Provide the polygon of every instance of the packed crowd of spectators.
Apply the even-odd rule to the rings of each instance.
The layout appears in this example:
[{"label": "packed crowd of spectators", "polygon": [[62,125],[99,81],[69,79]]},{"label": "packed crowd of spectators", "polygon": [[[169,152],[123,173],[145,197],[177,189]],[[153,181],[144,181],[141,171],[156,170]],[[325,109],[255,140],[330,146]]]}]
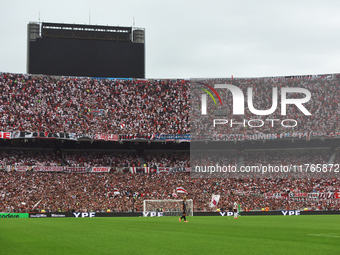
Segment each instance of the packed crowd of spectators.
[{"label": "packed crowd of spectators", "polygon": [[[55,78],[47,76],[36,77],[28,75],[2,73],[0,77],[0,131],[22,131],[63,132],[82,134],[140,134],[144,135],[161,134],[176,134],[201,133],[218,134],[235,133],[240,134],[298,132],[312,131],[317,132],[328,132],[339,131],[339,77],[335,76],[331,80],[324,77],[312,78],[263,78],[224,80],[209,80],[203,81],[213,86],[214,83],[232,83],[240,88],[246,96],[247,87],[253,87],[254,97],[253,101],[255,109],[270,109],[272,105],[272,87],[278,87],[278,106],[275,112],[267,116],[256,116],[256,119],[262,119],[266,123],[263,127],[252,128],[248,125],[235,125],[231,129],[222,124],[210,129],[201,125],[208,121],[206,117],[202,118],[200,111],[200,95],[202,91],[196,85],[184,80],[101,80],[85,78]],[[311,93],[311,99],[303,106],[313,115],[305,116],[297,107],[288,104],[285,119],[295,119],[299,124],[292,128],[283,128],[279,121],[275,121],[275,127],[271,127],[270,123],[264,119],[273,119],[282,120],[281,111],[279,105],[281,87],[299,87],[308,89]],[[210,125],[215,117],[212,110],[221,109],[227,112],[227,116],[232,116],[233,102],[231,94],[225,89],[218,89],[219,94],[223,101],[223,106],[214,105],[213,100],[208,99],[208,120]],[[245,106],[245,115],[235,116],[234,121],[242,122],[244,116],[248,119],[252,119],[250,110]],[[300,98],[304,96],[296,93],[290,93],[287,98]],[[192,128],[189,124],[189,115],[191,115]],[[290,121],[287,125],[293,125]]]},{"label": "packed crowd of spectators", "polygon": [[[212,110],[221,109],[227,111],[227,116],[232,116],[233,102],[231,95],[224,90],[218,91],[224,103],[223,107],[217,106],[208,98],[208,116],[202,117],[200,111],[200,97],[188,93],[195,91],[203,92],[199,88],[191,87],[189,81],[179,80],[99,80],[84,78],[55,78],[47,76],[37,77],[15,74],[0,74],[0,131],[25,131],[62,132],[84,134],[139,134],[143,135],[162,134],[255,134],[289,132],[331,132],[340,130],[339,113],[339,76],[328,79],[324,77],[295,79],[291,78],[274,79],[266,78],[244,79],[234,79],[232,83],[240,88],[246,96],[247,87],[253,87],[255,109],[270,109],[272,102],[272,87],[278,87],[278,101],[281,87],[302,87],[308,89],[312,95],[311,100],[303,105],[313,114],[307,117],[295,106],[288,105],[286,119],[294,119],[298,121],[298,126],[286,129],[279,125],[273,128],[268,125],[254,129],[248,126],[236,125],[232,129],[221,125],[213,129],[202,125],[208,119],[210,124],[215,116]],[[178,187],[184,187],[188,192],[188,197],[194,200],[194,211],[211,211],[209,204],[212,194],[221,194],[219,206],[228,210],[236,200],[247,210],[260,210],[265,207],[275,210],[288,209],[331,210],[339,210],[339,201],[277,199],[265,197],[264,193],[301,192],[330,192],[339,191],[340,178],[299,178],[295,179],[273,178],[251,178],[246,176],[242,178],[193,178],[189,173],[157,173],[147,174],[115,173],[55,173],[28,171],[21,172],[11,171],[13,166],[59,166],[86,167],[103,166],[122,167],[146,165],[150,167],[190,167],[190,153],[175,152],[171,153],[92,152],[38,151],[0,150],[0,166],[11,166],[10,170],[1,168],[0,175],[0,212],[27,212],[35,210],[62,211],[75,211],[108,210],[120,212],[133,210],[142,211],[143,199],[171,199],[173,191]],[[220,160],[221,164],[230,165],[281,164],[328,163],[333,152],[300,153],[290,152],[246,152],[235,152],[213,153],[203,156],[195,155],[194,161],[201,165],[206,165]],[[278,109],[271,115],[258,118],[267,119],[282,119],[280,107],[278,102]],[[235,121],[242,122],[242,118],[253,118],[246,106],[245,116],[234,116]],[[338,151],[332,163],[340,163]],[[290,94],[289,98],[300,98],[300,94]],[[220,80],[219,83],[230,83],[230,80]],[[114,189],[118,189],[120,193],[114,195]],[[189,124],[189,115],[193,121]]]},{"label": "packed crowd of spectators", "polygon": [[5,165],[16,166],[57,166],[62,164],[62,160],[61,160],[60,156],[52,151],[35,151],[29,150],[31,151],[17,150],[7,150],[5,151],[1,150],[0,153],[0,165],[7,166]]},{"label": "packed crowd of spectators", "polygon": [[[208,134],[246,134],[300,132],[312,131],[317,132],[333,132],[340,129],[340,124],[339,120],[340,112],[340,101],[337,95],[339,91],[339,77],[335,75],[334,77],[329,77],[321,76],[317,77],[287,78],[260,78],[225,80],[223,79],[215,79],[205,80],[195,83],[191,91],[191,134],[197,135]],[[273,87],[277,87],[277,106],[276,110],[271,114],[262,116],[252,114],[249,109],[249,106],[244,108],[244,115],[233,115],[233,105],[234,101],[231,93],[226,89],[216,89],[222,101],[222,107],[216,97],[216,104],[212,99],[207,98],[207,115],[201,115],[201,101],[200,94],[202,94],[200,87],[205,87],[202,82],[213,87],[217,84],[231,83],[241,89],[244,95],[245,102],[248,102],[249,97],[253,98],[253,105],[256,110],[266,110],[271,109],[273,102]],[[281,88],[286,87],[295,87],[307,89],[311,94],[311,99],[302,105],[312,114],[307,117],[298,107],[288,104],[286,107],[287,113],[282,116],[282,110],[280,106],[281,95]],[[288,93],[286,98],[293,99],[304,98],[305,95],[298,93]],[[224,119],[228,120],[227,124],[212,125],[214,119]],[[290,128],[284,127],[280,124],[283,119],[291,119],[296,121],[297,125],[292,121],[286,121],[283,125],[290,126],[296,126]],[[216,117],[214,110],[222,109],[226,113]],[[253,94],[248,95],[247,91],[248,87],[252,88]],[[262,120],[262,122],[256,121],[248,123],[250,119]],[[233,123],[242,123],[231,125],[231,119],[233,119]],[[264,126],[254,128],[250,126],[256,126]],[[266,121],[266,119],[274,120],[276,121]],[[247,106],[248,103],[243,104]]]},{"label": "packed crowd of spectators", "polygon": [[65,132],[83,134],[181,134],[189,133],[189,83],[185,81],[178,81],[162,80],[158,81],[104,80],[99,80],[84,78],[54,78],[46,76],[40,77],[34,77],[29,75],[11,74],[0,74],[0,131],[22,131]]},{"label": "packed crowd of spectators", "polygon": [[[295,179],[271,178],[267,175],[260,178],[217,178],[213,176],[209,178],[195,178],[188,173],[164,173],[142,174],[120,173],[51,173],[30,171],[26,172],[17,172],[11,168],[0,172],[0,211],[11,212],[20,212],[37,210],[60,211],[86,211],[93,210],[130,211],[134,210],[141,211],[144,199],[171,199],[176,187],[183,187],[189,192],[188,196],[194,200],[194,211],[211,211],[217,209],[208,207],[212,194],[221,194],[221,199],[219,207],[229,210],[235,201],[241,203],[244,210],[260,210],[265,207],[275,210],[286,209],[333,210],[338,209],[339,204],[329,200],[301,200],[268,198],[263,195],[267,193],[334,192],[339,191],[340,178],[299,178]],[[12,166],[33,165],[42,165],[91,166],[139,166],[142,158],[140,154],[129,152],[65,152],[9,150],[0,152],[1,160]],[[225,164],[236,164],[243,160],[243,165],[270,164],[276,165],[288,162],[295,164],[310,162],[326,163],[334,153],[328,150],[318,150],[313,152],[281,151],[235,152],[213,153],[208,156],[209,164],[219,159]],[[146,164],[152,167],[156,165],[160,167],[185,167],[190,166],[190,156],[188,152],[149,152],[143,154]],[[114,189],[119,189],[120,195],[114,195]],[[338,154],[336,149],[334,161],[338,160]]]},{"label": "packed crowd of spectators", "polygon": [[327,164],[333,152],[326,150],[302,151],[304,152],[292,150],[285,151],[281,150],[271,151],[247,151],[242,155],[244,159],[244,165],[261,165],[259,164],[266,165],[270,164],[273,165],[284,165],[282,166],[291,165],[296,165],[298,166],[306,164]]},{"label": "packed crowd of spectators", "polygon": [[218,165],[222,166],[226,166],[231,165],[236,166],[238,162],[238,159],[240,155],[241,154],[236,152],[222,151],[199,151],[197,152],[191,152],[191,162],[193,165],[193,167],[198,166],[209,166],[218,164]]},{"label": "packed crowd of spectators", "polygon": [[190,167],[190,153],[188,152],[183,152],[163,153],[155,152],[153,153],[148,153],[143,155],[145,155],[145,159],[146,165],[152,168],[163,167]]},{"label": "packed crowd of spectators", "polygon": [[168,168],[179,167],[190,167],[190,155],[188,151],[182,152],[161,153],[157,152],[143,153],[139,154],[135,152],[128,151],[124,152],[102,152],[94,151],[90,152],[72,151],[43,151],[39,150],[35,151],[29,150],[8,150],[4,151],[0,151],[0,166],[9,166],[13,167],[20,166],[58,166],[81,167],[89,168],[92,167],[138,167],[147,166],[151,168],[157,169],[157,167],[164,167]]},{"label": "packed crowd of spectators", "polygon": [[[105,211],[109,210],[115,212],[142,211],[144,199],[175,199],[172,195],[177,187],[182,187],[188,191],[187,198],[193,199],[194,211],[214,211],[218,208],[209,207],[212,194],[220,194],[221,196],[218,207],[228,211],[236,200],[242,205],[242,209],[247,211],[258,210],[267,207],[271,210],[286,210],[290,209],[301,210],[339,210],[339,200],[301,200],[269,198],[263,195],[267,193],[310,192],[335,192],[340,191],[340,178],[334,179],[273,179],[263,178],[245,179],[191,178],[189,173],[130,174],[124,173],[52,173],[30,172],[8,172],[0,171],[0,212],[27,212],[41,210],[56,212],[61,211]],[[114,190],[118,190],[120,194],[115,194]],[[177,194],[181,198],[184,194]]]},{"label": "packed crowd of spectators", "polygon": [[64,165],[74,167],[126,167],[141,166],[139,154],[138,156],[137,153],[127,152],[113,152],[109,153],[99,152],[72,152],[74,153],[68,152],[70,153],[62,153],[62,157],[64,161]]},{"label": "packed crowd of spectators", "polygon": [[340,164],[340,150],[338,147],[335,151],[335,155],[334,159],[332,163],[337,164],[337,163]]}]

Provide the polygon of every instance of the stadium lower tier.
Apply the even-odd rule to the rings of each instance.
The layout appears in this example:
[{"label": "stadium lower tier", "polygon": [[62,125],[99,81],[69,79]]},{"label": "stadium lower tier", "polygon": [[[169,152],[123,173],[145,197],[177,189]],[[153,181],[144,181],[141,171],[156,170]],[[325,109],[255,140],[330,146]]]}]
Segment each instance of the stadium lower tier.
[{"label": "stadium lower tier", "polygon": [[[32,212],[37,211],[56,212],[60,211],[65,212],[88,212],[92,211],[99,212],[120,212],[143,211],[143,201],[153,199],[180,199],[186,196],[193,201],[193,211],[198,212],[207,212],[219,209],[231,211],[235,202],[241,205],[241,211],[280,210],[339,210],[340,204],[340,178],[326,179],[282,179],[278,178],[274,179],[261,178],[253,179],[223,179],[211,178],[207,179],[191,178],[189,173],[155,173],[151,174],[111,173],[64,173],[0,171],[0,212]],[[218,205],[211,207],[212,194],[220,196]],[[162,210],[176,210],[176,208],[158,208]]]}]

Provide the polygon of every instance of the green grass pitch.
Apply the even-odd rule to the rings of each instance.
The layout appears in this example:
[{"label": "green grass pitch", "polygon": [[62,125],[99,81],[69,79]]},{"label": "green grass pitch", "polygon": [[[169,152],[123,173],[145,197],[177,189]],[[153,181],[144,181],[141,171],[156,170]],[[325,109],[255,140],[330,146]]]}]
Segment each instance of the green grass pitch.
[{"label": "green grass pitch", "polygon": [[100,218],[55,218],[33,219],[0,219],[0,255],[39,254],[155,254],[238,254],[328,254],[340,254],[340,216],[333,215],[325,216],[242,216],[237,219],[230,217],[188,217],[189,223],[179,222],[177,217],[158,217],[148,218],[140,217],[130,218],[126,217]]}]

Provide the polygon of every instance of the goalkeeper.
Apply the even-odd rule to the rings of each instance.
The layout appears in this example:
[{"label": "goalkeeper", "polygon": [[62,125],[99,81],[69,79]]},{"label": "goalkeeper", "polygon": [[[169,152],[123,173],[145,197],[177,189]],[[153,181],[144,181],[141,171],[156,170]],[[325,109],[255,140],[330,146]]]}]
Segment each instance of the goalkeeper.
[{"label": "goalkeeper", "polygon": [[179,218],[179,221],[180,223],[183,218],[185,222],[189,222],[186,220],[186,213],[187,215],[186,210],[186,197],[184,197],[183,200],[182,204],[183,214],[181,218]]}]

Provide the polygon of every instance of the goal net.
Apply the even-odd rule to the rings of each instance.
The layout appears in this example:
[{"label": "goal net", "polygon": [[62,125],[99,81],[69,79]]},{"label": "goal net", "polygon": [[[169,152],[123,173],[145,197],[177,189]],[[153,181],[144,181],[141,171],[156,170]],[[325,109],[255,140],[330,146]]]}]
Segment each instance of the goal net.
[{"label": "goal net", "polygon": [[[156,212],[156,215],[158,215],[158,212],[161,212],[163,216],[182,216],[182,204],[183,200],[144,200],[143,205],[143,215],[145,216],[149,214],[147,213],[151,213]],[[187,216],[193,216],[193,201],[194,200],[190,199],[185,200],[187,212]]]}]

